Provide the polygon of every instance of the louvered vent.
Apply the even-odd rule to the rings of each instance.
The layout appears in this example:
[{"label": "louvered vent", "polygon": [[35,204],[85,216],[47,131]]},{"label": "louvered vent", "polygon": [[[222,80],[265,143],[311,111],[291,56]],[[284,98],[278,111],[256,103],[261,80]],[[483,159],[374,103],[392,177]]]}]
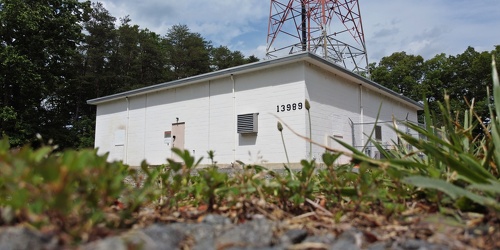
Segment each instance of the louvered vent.
[{"label": "louvered vent", "polygon": [[250,114],[245,114],[237,115],[237,132],[241,134],[256,133],[258,132],[258,113],[248,113]]}]

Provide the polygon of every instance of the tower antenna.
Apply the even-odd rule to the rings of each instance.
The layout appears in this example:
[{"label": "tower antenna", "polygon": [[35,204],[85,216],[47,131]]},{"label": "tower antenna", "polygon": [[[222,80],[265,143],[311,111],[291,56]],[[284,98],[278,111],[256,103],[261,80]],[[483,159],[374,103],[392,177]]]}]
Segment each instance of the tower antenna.
[{"label": "tower antenna", "polygon": [[362,22],[358,0],[271,0],[268,30],[266,54],[271,58],[303,51],[308,51],[316,54],[326,59],[334,62],[354,72],[359,73],[367,72],[368,65],[368,61]]}]

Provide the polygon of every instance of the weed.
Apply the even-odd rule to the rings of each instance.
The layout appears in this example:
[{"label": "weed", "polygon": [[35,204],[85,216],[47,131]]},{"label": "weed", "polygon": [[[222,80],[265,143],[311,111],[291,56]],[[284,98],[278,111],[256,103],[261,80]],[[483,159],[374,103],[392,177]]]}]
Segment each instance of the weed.
[{"label": "weed", "polygon": [[[44,146],[36,150],[26,146],[17,150],[10,149],[8,137],[0,141],[0,225],[11,225],[24,223],[40,228],[47,227],[70,236],[77,241],[85,241],[88,234],[99,225],[117,228],[129,227],[134,223],[141,208],[159,205],[160,211],[171,211],[185,205],[207,205],[209,212],[219,207],[258,197],[262,204],[272,203],[289,212],[319,209],[336,221],[340,221],[345,211],[364,212],[379,209],[385,216],[392,216],[404,210],[408,202],[438,202],[442,213],[453,215],[455,209],[481,211],[488,209],[497,213],[500,209],[500,186],[498,168],[500,161],[500,119],[494,112],[500,110],[500,83],[493,60],[493,103],[490,109],[490,121],[487,125],[474,112],[474,101],[464,113],[462,121],[454,117],[447,98],[440,105],[441,117],[431,113],[427,103],[424,104],[425,128],[406,121],[405,126],[421,135],[415,137],[394,127],[399,139],[394,148],[388,150],[369,135],[369,140],[380,152],[384,159],[374,159],[344,142],[337,140],[348,151],[342,152],[325,147],[326,152],[321,156],[325,167],[320,169],[313,159],[301,160],[301,170],[295,172],[285,165],[286,172],[281,174],[258,165],[248,165],[238,162],[244,169],[231,176],[218,170],[214,151],[209,151],[210,166],[204,169],[196,169],[203,158],[197,159],[186,150],[172,149],[181,161],[168,160],[164,166],[152,167],[143,161],[140,170],[132,169],[120,162],[107,162],[107,155],[98,155],[96,150],[88,150],[55,152],[53,146]],[[335,165],[336,160],[342,156],[352,158],[351,164]],[[312,144],[320,145],[311,140],[311,123],[308,137],[300,136],[309,141],[309,152],[312,152]],[[112,219],[108,216],[115,204],[120,204],[115,212],[119,218]],[[327,201],[321,207],[312,201],[321,196]],[[474,136],[473,131],[478,126],[483,126],[483,134]],[[290,166],[284,138],[281,133],[287,161]],[[436,127],[435,119],[439,119],[443,127]],[[278,121],[278,131],[282,132],[284,126]],[[126,183],[127,177],[134,182],[135,186]],[[305,106],[309,113],[310,105],[306,99]],[[354,166],[358,167],[358,172],[353,171]]]}]

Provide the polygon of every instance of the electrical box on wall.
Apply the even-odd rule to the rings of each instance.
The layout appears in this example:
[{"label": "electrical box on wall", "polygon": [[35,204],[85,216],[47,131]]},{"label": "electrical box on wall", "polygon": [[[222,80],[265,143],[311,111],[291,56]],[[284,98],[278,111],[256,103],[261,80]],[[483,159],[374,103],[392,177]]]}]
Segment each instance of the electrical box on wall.
[{"label": "electrical box on wall", "polygon": [[250,113],[248,114],[243,114],[237,115],[237,133],[244,134],[248,134],[257,133],[258,131],[258,113]]},{"label": "electrical box on wall", "polygon": [[127,130],[121,129],[117,130],[116,130],[114,134],[114,145],[117,146],[123,146],[125,145],[126,131]]},{"label": "electrical box on wall", "polygon": [[170,146],[171,142],[172,142],[171,139],[171,131],[164,131],[164,144],[167,144],[165,145]]}]

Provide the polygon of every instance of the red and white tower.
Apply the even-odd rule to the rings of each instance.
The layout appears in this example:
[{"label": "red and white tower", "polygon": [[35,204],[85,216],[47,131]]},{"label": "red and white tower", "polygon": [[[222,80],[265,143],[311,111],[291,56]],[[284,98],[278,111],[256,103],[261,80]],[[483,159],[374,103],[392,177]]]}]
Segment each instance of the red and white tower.
[{"label": "red and white tower", "polygon": [[367,72],[368,62],[359,4],[357,0],[271,0],[266,52],[268,57],[275,57],[286,54],[290,54],[302,51],[308,51],[314,53],[343,66],[348,69],[358,73]]}]

